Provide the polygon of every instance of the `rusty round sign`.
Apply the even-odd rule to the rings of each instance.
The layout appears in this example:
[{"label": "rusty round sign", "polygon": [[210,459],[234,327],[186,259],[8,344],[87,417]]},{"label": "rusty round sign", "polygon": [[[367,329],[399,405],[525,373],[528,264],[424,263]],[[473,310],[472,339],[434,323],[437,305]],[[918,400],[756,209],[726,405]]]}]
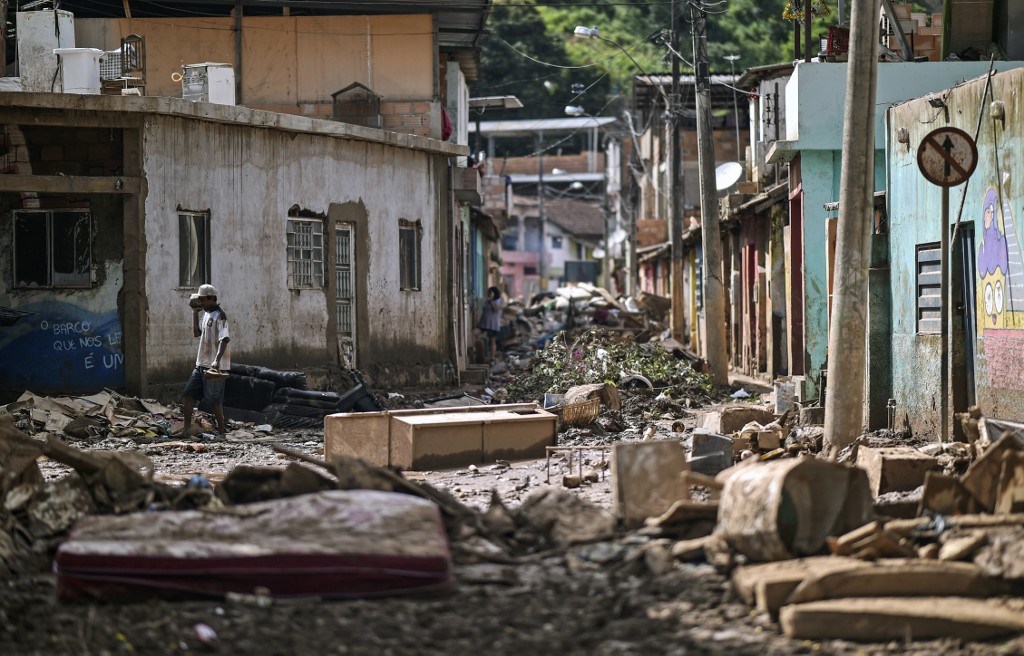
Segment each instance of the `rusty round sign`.
[{"label": "rusty round sign", "polygon": [[965,183],[977,167],[978,153],[974,140],[963,130],[952,127],[942,127],[931,132],[923,138],[918,151],[917,158],[920,170],[926,179],[939,186],[952,187]]}]

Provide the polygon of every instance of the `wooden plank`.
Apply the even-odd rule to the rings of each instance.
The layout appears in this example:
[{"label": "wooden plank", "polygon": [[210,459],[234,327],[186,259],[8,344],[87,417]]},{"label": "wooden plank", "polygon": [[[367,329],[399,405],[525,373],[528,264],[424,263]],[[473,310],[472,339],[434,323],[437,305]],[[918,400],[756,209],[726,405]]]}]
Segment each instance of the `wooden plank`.
[{"label": "wooden plank", "polygon": [[808,576],[817,576],[828,572],[868,566],[863,562],[855,559],[831,556],[817,556],[813,557],[737,567],[732,574],[731,581],[734,590],[747,604],[754,604],[757,599],[758,587],[767,584],[773,585],[779,583],[788,586],[785,597]]},{"label": "wooden plank", "polygon": [[979,567],[971,563],[932,561],[913,559],[898,559],[878,563],[868,567],[828,573],[806,579],[792,592],[786,603],[798,604],[829,599],[853,597],[909,597],[947,595],[967,597],[986,597],[1007,594],[1011,588],[1007,581],[986,576]]},{"label": "wooden plank", "polygon": [[985,640],[1024,631],[1024,615],[1000,605],[975,599],[956,597],[922,597],[918,598],[855,598],[826,600],[786,606],[780,610],[780,621],[785,635],[790,638],[815,640],[824,639],[844,639],[865,642],[876,642],[892,640],[924,640],[950,637],[965,640]]},{"label": "wooden plank", "polygon": [[0,174],[0,192],[22,193],[26,192],[64,194],[100,194],[137,195],[141,187],[141,179],[137,177],[121,176],[81,176]]}]

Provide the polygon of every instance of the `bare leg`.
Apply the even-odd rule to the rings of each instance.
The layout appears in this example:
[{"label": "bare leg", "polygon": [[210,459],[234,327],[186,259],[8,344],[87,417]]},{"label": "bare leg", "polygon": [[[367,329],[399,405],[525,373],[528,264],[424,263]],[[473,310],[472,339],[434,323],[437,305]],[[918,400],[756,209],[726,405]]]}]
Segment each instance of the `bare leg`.
[{"label": "bare leg", "polygon": [[191,430],[193,413],[194,399],[186,394],[182,399],[184,424],[180,436],[187,437],[191,436]]},{"label": "bare leg", "polygon": [[224,435],[227,433],[222,404],[214,404],[212,407],[218,429],[218,434]]}]

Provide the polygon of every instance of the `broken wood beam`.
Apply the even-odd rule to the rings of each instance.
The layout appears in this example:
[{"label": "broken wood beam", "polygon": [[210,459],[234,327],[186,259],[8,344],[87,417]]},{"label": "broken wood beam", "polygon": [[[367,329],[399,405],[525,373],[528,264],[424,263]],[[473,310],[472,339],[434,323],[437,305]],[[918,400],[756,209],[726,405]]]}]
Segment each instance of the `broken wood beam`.
[{"label": "broken wood beam", "polygon": [[785,606],[780,610],[780,622],[786,636],[790,638],[815,640],[828,639],[841,639],[865,642],[879,642],[893,640],[924,640],[950,637],[962,640],[985,640],[1024,631],[1024,615],[997,604],[975,599],[958,597],[901,598],[854,598],[826,600]]}]

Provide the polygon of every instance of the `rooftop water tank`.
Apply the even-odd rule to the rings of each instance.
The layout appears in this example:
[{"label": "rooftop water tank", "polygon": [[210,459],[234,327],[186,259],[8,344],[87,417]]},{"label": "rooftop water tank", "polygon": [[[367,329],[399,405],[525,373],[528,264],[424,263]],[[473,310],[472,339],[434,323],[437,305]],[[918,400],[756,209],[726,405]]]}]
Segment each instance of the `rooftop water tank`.
[{"label": "rooftop water tank", "polygon": [[101,49],[91,48],[58,48],[53,50],[53,54],[60,56],[64,92],[82,94],[100,94],[100,83],[99,60],[105,53]]}]

